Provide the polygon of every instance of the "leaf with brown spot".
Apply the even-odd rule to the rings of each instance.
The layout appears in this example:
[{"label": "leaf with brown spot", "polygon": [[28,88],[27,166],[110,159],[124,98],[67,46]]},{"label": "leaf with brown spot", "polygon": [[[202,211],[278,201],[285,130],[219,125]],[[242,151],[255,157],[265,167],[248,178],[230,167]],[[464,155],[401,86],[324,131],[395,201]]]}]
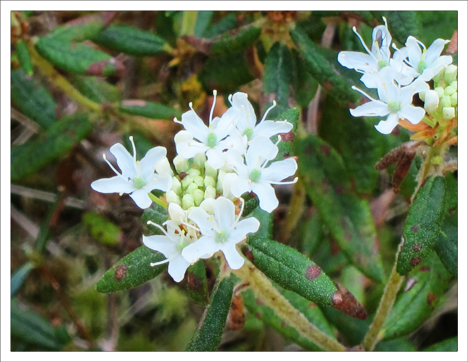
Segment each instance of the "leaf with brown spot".
[{"label": "leaf with brown spot", "polygon": [[367,319],[367,313],[362,305],[358,302],[354,296],[348,289],[341,285],[342,284],[337,283],[338,291],[332,295],[332,304],[333,308],[337,309],[350,316],[357,319],[363,320]]},{"label": "leaf with brown spot", "polygon": [[187,289],[189,297],[197,304],[203,307],[207,305],[209,300],[207,279],[206,274],[205,266],[203,260],[199,260],[194,264],[190,266],[187,270]]}]

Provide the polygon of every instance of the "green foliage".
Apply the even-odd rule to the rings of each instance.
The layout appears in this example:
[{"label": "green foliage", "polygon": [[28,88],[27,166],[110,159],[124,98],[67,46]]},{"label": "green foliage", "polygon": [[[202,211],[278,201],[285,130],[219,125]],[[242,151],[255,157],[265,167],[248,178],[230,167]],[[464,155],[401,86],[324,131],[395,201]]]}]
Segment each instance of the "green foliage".
[{"label": "green foliage", "polygon": [[31,271],[36,267],[34,263],[30,261],[22,265],[22,266],[15,270],[11,277],[11,297],[14,297],[21,287]]},{"label": "green foliage", "polygon": [[188,351],[215,351],[218,347],[221,341],[222,334],[231,303],[233,288],[233,282],[230,278],[226,278],[221,280],[213,292],[208,306],[204,314],[203,319],[189,343],[186,349]]},{"label": "green foliage", "polygon": [[307,186],[307,193],[316,206],[326,226],[343,251],[352,263],[367,276],[378,281],[382,281],[384,276],[382,262],[375,246],[377,235],[368,202],[357,197],[353,191],[342,160],[336,151],[328,144],[316,136],[308,136],[308,138],[297,141],[297,153],[299,157],[299,171],[303,181]]},{"label": "green foliage", "polygon": [[121,103],[120,110],[126,113],[134,115],[146,117],[152,119],[166,119],[171,120],[175,117],[180,117],[181,113],[174,109],[165,105],[153,102],[138,100],[126,100]]},{"label": "green foliage", "polygon": [[71,80],[73,84],[79,92],[80,92],[86,97],[93,101],[98,103],[111,102],[119,102],[121,99],[121,95],[119,91],[116,87],[109,83],[99,77],[77,76]]},{"label": "green foliage", "polygon": [[[294,142],[299,122],[299,113],[298,109],[294,108],[290,108],[282,113],[278,116],[276,118],[277,121],[287,121],[293,125],[292,129],[289,133],[285,134],[281,134],[281,140],[278,145],[278,155],[271,162],[279,161],[294,155]],[[272,141],[276,143],[279,139],[276,137],[272,137]]]},{"label": "green foliage", "polygon": [[445,340],[438,343],[424,350],[426,352],[448,352],[446,351],[454,352],[458,351],[458,338],[457,336]]},{"label": "green foliage", "polygon": [[107,220],[97,213],[90,212],[83,215],[82,219],[83,223],[87,228],[90,232],[91,236],[100,242],[107,245],[116,245],[119,241],[121,232],[118,226],[111,222]]},{"label": "green foliage", "polygon": [[261,28],[254,26],[246,26],[239,29],[239,31],[233,34],[229,31],[220,35],[212,40],[212,46],[210,54],[219,54],[234,53],[238,51],[243,50],[254,44],[255,41],[257,40],[261,33]]},{"label": "green foliage", "polygon": [[204,262],[203,260],[199,260],[194,264],[190,266],[187,270],[187,289],[189,297],[197,304],[203,307],[207,305],[209,299],[208,296],[208,289],[206,273]]},{"label": "green foliage", "polygon": [[412,11],[384,11],[382,12],[375,12],[374,15],[380,20],[380,16],[385,16],[387,20],[389,29],[390,32],[396,41],[403,45],[406,41],[409,34],[419,39],[422,32],[421,24],[420,19],[420,12]]},{"label": "green foliage", "polygon": [[17,42],[16,47],[16,52],[21,68],[25,71],[28,76],[32,76],[33,74],[33,69],[29,52],[25,43],[21,40]]}]

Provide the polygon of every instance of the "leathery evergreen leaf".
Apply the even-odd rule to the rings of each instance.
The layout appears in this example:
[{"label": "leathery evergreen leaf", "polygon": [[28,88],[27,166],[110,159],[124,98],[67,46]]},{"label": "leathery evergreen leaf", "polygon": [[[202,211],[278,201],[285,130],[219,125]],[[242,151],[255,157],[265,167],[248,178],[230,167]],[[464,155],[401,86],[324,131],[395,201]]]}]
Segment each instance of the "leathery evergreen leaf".
[{"label": "leathery evergreen leaf", "polygon": [[278,136],[281,137],[281,141],[278,144],[278,155],[271,162],[279,161],[294,155],[294,142],[297,129],[299,121],[299,110],[295,108],[291,108],[278,115],[274,120],[281,121],[287,121],[293,125],[291,132],[280,134],[271,138],[274,143],[278,142]]},{"label": "leathery evergreen leaf", "polygon": [[416,268],[409,274],[404,291],[398,298],[382,329],[381,334],[383,339],[394,339],[409,334],[418,328],[424,320],[428,318],[449,286],[450,275],[444,267],[435,253],[432,253],[426,261]]},{"label": "leathery evergreen leaf", "polygon": [[296,148],[299,159],[298,163],[300,176],[306,186],[306,191],[316,207],[323,221],[336,241],[349,260],[365,275],[377,281],[382,281],[384,277],[382,261],[375,244],[377,237],[375,226],[367,200],[358,198],[353,191],[343,161],[335,150],[328,144],[316,136],[311,135],[296,142]]},{"label": "leathery evergreen leaf", "polygon": [[74,114],[54,123],[47,131],[46,133],[35,140],[16,147],[12,147],[11,154],[11,180],[18,180],[36,171],[42,167],[65,155],[80,141],[85,138],[92,128],[87,115],[83,114]]},{"label": "leathery evergreen leaf", "polygon": [[123,26],[111,25],[93,38],[93,41],[100,45],[131,55],[138,56],[147,56],[156,55],[165,52],[170,52],[171,48],[169,45],[164,39],[153,33],[130,26]]},{"label": "leathery evergreen leaf", "polygon": [[34,268],[35,270],[35,265],[33,262],[29,261],[22,265],[22,266],[15,270],[11,277],[11,295],[12,297],[16,294],[23,284],[25,280],[29,274]]},{"label": "leathery evergreen leaf", "polygon": [[408,216],[403,227],[403,237],[405,241],[398,257],[397,272],[402,275],[405,275],[413,268],[424,260],[431,252],[440,233],[440,228],[444,217],[445,199],[445,181],[443,177],[439,176],[427,178],[417,193],[410,207]]},{"label": "leathery evergreen leaf", "polygon": [[267,276],[285,289],[290,290],[315,303],[320,305],[331,306],[355,318],[362,319],[367,318],[367,313],[347,289],[343,287],[337,287],[329,277],[324,273],[320,267],[297,251],[290,247],[271,240],[260,238],[254,236],[248,238],[248,245],[242,246],[242,251],[251,262],[261,271]]},{"label": "leathery evergreen leaf", "polygon": [[190,266],[187,270],[187,289],[189,297],[197,304],[204,307],[208,304],[208,290],[206,272],[204,262],[203,260],[199,260],[194,264]]},{"label": "leathery evergreen leaf", "polygon": [[124,257],[105,273],[101,279],[96,285],[96,290],[101,293],[109,293],[134,288],[156,277],[167,268],[167,264],[158,265],[153,267],[149,264],[165,260],[166,258],[163,254],[156,252],[144,246],[141,246]]},{"label": "leathery evergreen leaf", "polygon": [[458,351],[458,336],[457,336],[447,339],[425,349],[424,352],[437,352],[450,351],[454,351],[454,352]]},{"label": "leathery evergreen leaf", "polygon": [[58,118],[55,111],[56,103],[48,91],[36,80],[27,75],[23,70],[20,69],[11,71],[11,97],[13,102],[18,106],[22,113],[36,122],[41,126],[48,129]]},{"label": "leathery evergreen leaf", "polygon": [[103,216],[93,212],[89,212],[84,214],[82,218],[83,223],[89,231],[92,237],[104,244],[109,245],[114,245],[118,244],[121,234],[121,232],[118,226],[102,217]]},{"label": "leathery evergreen leaf", "polygon": [[91,100],[98,103],[113,102],[117,102],[121,100],[121,95],[118,89],[113,85],[107,82],[103,79],[99,77],[80,76],[72,77],[72,82],[75,87],[85,96]]},{"label": "leathery evergreen leaf", "polygon": [[222,334],[231,305],[233,289],[233,281],[229,278],[225,278],[219,282],[212,294],[210,302],[194,335],[190,341],[186,349],[188,351],[215,351],[218,347],[221,341]]},{"label": "leathery evergreen leaf", "polygon": [[175,117],[180,117],[181,112],[165,105],[153,102],[140,100],[123,100],[119,109],[123,112],[152,119],[169,119],[171,120]]},{"label": "leathery evergreen leaf", "polygon": [[122,74],[124,67],[120,61],[101,51],[93,49],[90,47],[80,43],[72,43],[67,40],[57,39],[49,36],[39,38],[35,46],[39,54],[54,65],[62,69],[76,74],[98,76],[105,76],[115,74]]},{"label": "leathery evergreen leaf", "polygon": [[26,73],[26,74],[30,76],[33,75],[33,69],[29,52],[26,45],[23,40],[19,40],[16,44],[16,53],[21,67]]}]

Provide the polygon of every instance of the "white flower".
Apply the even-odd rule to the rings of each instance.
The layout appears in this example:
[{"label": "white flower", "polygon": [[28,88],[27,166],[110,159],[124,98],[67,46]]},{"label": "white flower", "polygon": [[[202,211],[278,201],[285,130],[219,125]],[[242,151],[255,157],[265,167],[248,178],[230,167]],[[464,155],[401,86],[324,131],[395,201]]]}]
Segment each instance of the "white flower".
[{"label": "white flower", "polygon": [[184,248],[185,247],[192,242],[192,239],[186,235],[184,231],[179,228],[173,229],[168,228],[168,231],[164,230],[161,226],[149,221],[148,224],[151,224],[157,227],[162,231],[164,235],[143,236],[143,244],[147,247],[163,254],[167,259],[160,262],[149,264],[152,266],[161,265],[159,264],[169,263],[168,271],[171,276],[176,282],[180,282],[184,277],[186,270],[191,264],[183,257],[181,253]]},{"label": "white flower", "polygon": [[386,19],[384,18],[385,25],[378,26],[373,29],[371,51],[367,46],[354,26],[353,30],[360,40],[368,54],[351,51],[343,51],[338,54],[338,62],[345,67],[356,70],[358,72],[363,74],[361,81],[365,84],[367,88],[377,88],[379,84],[379,71],[389,65],[390,57],[390,46],[392,38],[388,30]]},{"label": "white flower", "polygon": [[189,218],[196,223],[202,236],[194,243],[187,246],[182,250],[182,254],[190,263],[194,263],[200,258],[205,258],[209,257],[219,250],[222,251],[228,264],[231,269],[239,269],[244,263],[244,259],[238,252],[235,245],[245,240],[247,234],[256,232],[259,228],[260,224],[258,220],[252,217],[239,221],[241,215],[243,210],[241,209],[238,216],[235,215],[235,207],[233,202],[223,197],[220,197],[212,202],[214,215],[210,215],[201,207],[193,208],[189,214]]},{"label": "white flower", "polygon": [[434,112],[438,107],[439,105],[439,97],[438,93],[434,90],[429,90],[424,93],[424,107],[427,112],[430,113]]},{"label": "white flower", "polygon": [[271,212],[277,207],[279,203],[272,184],[287,184],[296,182],[297,178],[291,182],[281,182],[281,180],[293,175],[297,169],[297,164],[295,160],[291,158],[275,162],[266,167],[269,161],[275,158],[278,152],[278,147],[271,142],[269,138],[262,136],[257,136],[252,142],[245,156],[245,164],[241,156],[232,153],[227,156],[237,175],[237,180],[230,180],[232,194],[236,197],[240,197],[243,193],[252,191],[258,196],[260,208],[267,212]]},{"label": "white flower", "polygon": [[176,148],[178,155],[184,158],[189,159],[200,153],[206,153],[208,165],[215,169],[221,168],[225,163],[225,159],[223,153],[224,149],[238,149],[246,146],[242,146],[243,142],[240,137],[235,137],[229,136],[234,127],[232,117],[223,115],[221,118],[217,117],[212,120],[212,117],[216,99],[216,91],[214,91],[214,100],[209,119],[209,126],[206,126],[201,119],[192,108],[192,103],[189,104],[191,110],[183,114],[181,121],[174,119],[175,122],[183,125],[186,131],[180,131],[175,137]]},{"label": "white flower", "polygon": [[130,194],[130,196],[140,208],[144,209],[149,207],[152,201],[148,194],[155,189],[165,191],[169,190],[172,184],[172,179],[170,175],[160,175],[154,172],[156,163],[165,157],[167,152],[164,147],[155,147],[149,150],[145,156],[141,161],[136,161],[136,151],[133,137],[129,137],[133,148],[133,157],[119,142],[110,148],[110,152],[114,155],[121,172],[120,174],[106,158],[104,154],[103,157],[108,164],[117,176],[94,181],[91,186],[94,190],[103,193],[122,193]]},{"label": "white flower", "polygon": [[228,97],[232,107],[227,110],[225,114],[226,117],[232,117],[235,125],[241,135],[246,135],[249,141],[259,135],[262,135],[268,138],[281,133],[287,133],[293,128],[292,124],[286,121],[275,121],[265,120],[270,110],[276,106],[276,102],[274,100],[272,106],[266,111],[263,117],[258,124],[254,109],[248,99],[248,95],[245,93],[238,92]]},{"label": "white flower", "polygon": [[378,93],[380,100],[376,100],[354,86],[353,88],[361,93],[372,101],[350,110],[351,114],[356,117],[367,116],[388,116],[386,120],[381,120],[375,128],[380,132],[384,134],[389,134],[397,126],[399,119],[406,119],[413,124],[419,123],[425,115],[425,109],[411,105],[414,94],[428,90],[429,86],[424,82],[420,80],[415,81],[406,87],[402,87],[395,84],[393,77],[393,72],[391,68],[386,68],[381,71],[381,82],[378,88]]},{"label": "white flower", "polygon": [[440,55],[444,47],[449,41],[441,39],[435,40],[427,50],[422,42],[421,42],[412,36],[408,36],[406,43],[406,47],[399,50],[399,55],[395,54],[396,57],[403,58],[405,62],[413,68],[416,77],[424,81],[429,81],[443,69],[443,68],[452,63],[452,57],[447,55],[443,56]]}]

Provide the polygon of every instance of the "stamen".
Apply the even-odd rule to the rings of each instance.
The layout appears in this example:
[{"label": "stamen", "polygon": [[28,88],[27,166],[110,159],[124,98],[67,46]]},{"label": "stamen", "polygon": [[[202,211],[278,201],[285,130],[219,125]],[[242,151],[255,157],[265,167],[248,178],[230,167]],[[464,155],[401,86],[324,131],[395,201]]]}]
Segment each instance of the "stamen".
[{"label": "stamen", "polygon": [[272,181],[267,181],[271,184],[280,185],[295,184],[298,180],[298,177],[297,177],[292,181],[278,181],[280,182]]},{"label": "stamen", "polygon": [[228,101],[230,102],[231,106],[233,106],[232,101],[232,95],[231,93],[228,97]]},{"label": "stamen", "polygon": [[104,154],[103,153],[103,158],[105,161],[109,166],[116,174],[116,175],[121,176],[125,181],[125,179],[122,174],[118,172],[115,168],[107,159],[106,155]]},{"label": "stamen", "polygon": [[129,138],[132,145],[133,151],[133,157],[136,164],[136,148],[133,140],[133,136],[130,136]]},{"label": "stamen", "polygon": [[155,266],[163,264],[170,262],[170,261],[171,260],[167,259],[159,262],[154,263],[150,263],[150,266],[154,267]]},{"label": "stamen", "polygon": [[277,104],[275,100],[273,100],[273,105],[266,110],[266,112],[265,112],[263,117],[259,123],[259,124],[263,122],[266,118],[268,114]]},{"label": "stamen", "polygon": [[365,96],[372,101],[378,102],[376,101],[378,100],[376,100],[363,91],[358,88],[354,86],[352,86],[352,89],[357,91],[364,95]]},{"label": "stamen", "polygon": [[278,139],[276,143],[275,144],[277,147],[278,145],[282,140],[282,137],[279,135],[278,134]]},{"label": "stamen", "polygon": [[239,214],[237,216],[235,223],[236,225],[239,221],[239,220],[243,213],[245,202],[245,201],[242,197],[240,198],[241,202],[241,206]]},{"label": "stamen", "polygon": [[153,222],[149,220],[148,222],[147,220],[147,224],[150,225],[150,224],[160,229],[164,234],[164,236],[165,234],[168,238],[169,236],[166,230],[161,226],[160,225]]},{"label": "stamen", "polygon": [[213,90],[213,101],[212,106],[210,111],[209,120],[209,125],[211,125],[212,119],[213,114],[216,102],[217,95],[217,91],[215,90]]},{"label": "stamen", "polygon": [[182,124],[184,124],[180,121],[179,121],[175,116],[173,120],[175,123]]},{"label": "stamen", "polygon": [[199,232],[201,232],[200,229],[188,223],[184,222],[182,222],[182,224],[195,230]]},{"label": "stamen", "polygon": [[361,42],[361,43],[365,49],[368,53],[370,55],[375,58],[375,57],[369,49],[365,43],[363,39],[359,33],[357,32],[356,27],[353,26],[353,32],[357,35]]},{"label": "stamen", "polygon": [[193,109],[193,104],[191,101],[189,104],[189,108],[193,111],[195,112]]}]

